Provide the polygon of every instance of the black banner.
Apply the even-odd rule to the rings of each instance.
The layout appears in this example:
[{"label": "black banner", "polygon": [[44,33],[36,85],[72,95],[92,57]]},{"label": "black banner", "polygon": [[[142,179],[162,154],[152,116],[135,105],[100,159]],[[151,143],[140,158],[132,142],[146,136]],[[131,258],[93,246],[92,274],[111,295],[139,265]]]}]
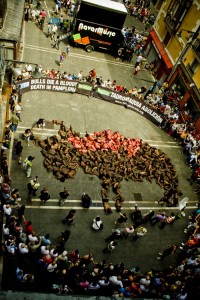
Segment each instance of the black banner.
[{"label": "black banner", "polygon": [[41,90],[58,92],[71,93],[78,93],[83,94],[88,96],[92,95],[93,97],[107,101],[115,104],[122,105],[126,108],[130,109],[145,117],[153,123],[158,125],[162,122],[163,118],[159,112],[154,109],[150,106],[145,104],[144,101],[132,96],[111,90],[100,86],[94,89],[93,89],[92,85],[86,82],[80,82],[72,80],[57,79],[53,78],[54,79],[48,78],[41,78],[39,79],[30,79],[17,82],[18,87],[19,86],[21,95],[28,91]]}]

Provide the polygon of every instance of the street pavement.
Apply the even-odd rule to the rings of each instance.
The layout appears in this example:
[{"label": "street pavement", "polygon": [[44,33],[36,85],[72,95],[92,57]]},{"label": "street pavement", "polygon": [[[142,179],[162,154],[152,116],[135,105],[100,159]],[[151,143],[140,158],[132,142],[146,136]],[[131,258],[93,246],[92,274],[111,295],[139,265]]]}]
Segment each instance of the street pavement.
[{"label": "street pavement", "polygon": [[[106,129],[113,131],[118,131],[128,137],[140,138],[151,145],[164,151],[171,159],[176,168],[183,197],[189,197],[189,202],[186,211],[186,217],[178,220],[172,225],[167,226],[163,229],[159,229],[157,225],[153,227],[149,225],[146,227],[148,231],[145,237],[134,243],[129,240],[121,240],[115,251],[111,254],[105,254],[101,251],[106,247],[105,239],[111,234],[118,215],[114,208],[114,202],[110,201],[114,212],[108,216],[104,214],[101,199],[101,182],[97,177],[85,174],[80,167],[75,178],[67,180],[63,183],[55,179],[52,173],[48,173],[43,165],[43,157],[40,149],[31,142],[29,148],[23,140],[23,160],[29,155],[34,155],[32,178],[38,175],[41,188],[47,187],[51,197],[45,205],[41,205],[38,196],[31,198],[27,192],[27,186],[28,180],[22,166],[18,164],[13,148],[10,149],[10,169],[13,188],[18,188],[22,199],[21,203],[26,205],[25,217],[33,223],[35,232],[42,234],[50,233],[50,239],[56,244],[61,231],[70,228],[71,234],[66,246],[67,251],[79,249],[81,255],[93,253],[95,261],[105,259],[113,263],[124,262],[127,268],[140,266],[142,272],[152,269],[163,269],[170,265],[174,266],[176,262],[176,256],[167,257],[163,262],[156,259],[158,253],[172,243],[179,244],[185,240],[184,229],[188,221],[187,217],[194,208],[198,198],[194,191],[194,186],[189,184],[190,170],[185,164],[183,155],[180,146],[170,137],[158,127],[137,113],[119,106],[93,98],[89,98],[83,95],[38,91],[33,91],[23,95],[22,100],[23,111],[22,118],[17,130],[12,137],[12,146],[18,141],[22,139],[22,134],[26,128],[30,128],[40,118],[47,120],[45,130],[34,129],[34,135],[42,139],[46,138],[57,133],[59,127],[50,122],[54,119],[63,120],[68,127],[70,125],[83,136],[86,131],[90,133]],[[139,87],[145,85],[149,88],[153,79],[147,71],[143,70],[137,75],[137,79],[132,77],[135,56],[131,64],[116,61],[108,53],[94,52],[89,54],[80,48],[71,48],[70,54],[60,68],[58,64],[60,52],[65,49],[66,41],[61,42],[60,51],[52,49],[50,40],[31,21],[25,24],[25,33],[23,61],[41,64],[43,68],[65,70],[69,73],[78,73],[81,69],[84,75],[88,74],[90,70],[95,68],[98,75],[102,76],[104,80],[116,80],[118,84],[126,85],[129,89],[135,86]],[[146,181],[139,183],[122,181],[122,193],[125,199],[123,206],[123,212],[127,212],[128,220],[125,225],[131,224],[130,214],[136,203],[144,214],[153,208],[157,212],[160,208],[156,203],[162,196],[163,192],[157,184]],[[77,209],[75,224],[69,228],[61,222],[71,208]],[[92,219],[98,215],[103,219],[104,229],[100,232],[92,232],[91,227]],[[92,206],[88,209],[82,209],[81,204],[81,196],[84,191],[92,197]],[[70,195],[63,207],[58,206],[59,193],[64,187],[69,190]],[[177,212],[177,208],[163,208],[168,212]],[[3,286],[8,288],[11,283],[6,279]],[[115,196],[110,192],[109,199]]]}]

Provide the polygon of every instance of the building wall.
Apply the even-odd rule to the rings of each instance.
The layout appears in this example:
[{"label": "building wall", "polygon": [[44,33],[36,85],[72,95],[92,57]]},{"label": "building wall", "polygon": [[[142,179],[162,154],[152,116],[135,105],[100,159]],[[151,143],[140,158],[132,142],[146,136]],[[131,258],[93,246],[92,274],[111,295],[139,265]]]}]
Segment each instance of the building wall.
[{"label": "building wall", "polygon": [[183,31],[181,33],[181,37],[179,37],[175,34],[181,31],[181,29],[185,29],[193,32],[197,29],[200,22],[200,16],[199,3],[200,1],[193,1],[193,3],[188,10],[188,11],[183,20],[178,30],[174,33],[170,32],[165,20],[166,15],[169,10],[170,4],[172,0],[166,0],[163,4],[158,14],[158,16],[154,25],[154,28],[159,37],[161,42],[164,42],[165,37],[168,32],[171,36],[171,38],[168,43],[168,44],[165,45],[165,49],[172,62],[175,63],[178,59],[187,41],[187,39],[189,35],[187,32]]},{"label": "building wall", "polygon": [[[196,56],[193,50],[191,49],[190,49],[187,54],[183,62],[186,67],[193,62],[196,57]],[[194,82],[199,90],[200,86],[200,61],[199,64],[197,68],[196,69],[194,74],[191,74],[191,77]]]}]

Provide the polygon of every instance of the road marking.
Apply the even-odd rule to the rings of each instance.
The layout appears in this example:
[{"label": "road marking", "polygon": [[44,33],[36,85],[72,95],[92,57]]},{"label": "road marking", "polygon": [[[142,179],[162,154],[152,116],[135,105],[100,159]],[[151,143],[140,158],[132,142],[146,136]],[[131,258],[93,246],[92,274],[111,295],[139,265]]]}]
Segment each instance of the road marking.
[{"label": "road marking", "polygon": [[[148,140],[144,140],[142,141],[146,142],[148,141],[152,146],[168,148],[182,148],[178,145],[176,145],[176,142],[172,142],[158,141]],[[46,129],[39,130],[36,128],[34,128],[34,130],[36,129],[38,131],[33,133],[36,135],[41,135],[50,136],[54,133],[58,134],[58,130],[52,129]],[[24,130],[18,130],[21,129],[25,129],[28,127],[19,126],[21,127],[18,127],[17,133],[24,133]],[[81,132],[79,133],[83,136],[85,136],[85,132]],[[95,134],[89,133],[90,135],[94,135]],[[47,132],[44,131],[49,131],[49,133]],[[166,144],[170,144],[171,145],[166,145]],[[157,144],[158,143],[160,144]],[[172,145],[173,144],[175,145]]]},{"label": "road marking", "polygon": [[[133,68],[133,65],[124,63],[118,62],[113,61],[100,58],[98,58],[98,59],[94,57],[81,54],[77,54],[77,53],[70,52],[70,57],[78,58],[83,59],[83,58],[87,60],[103,63],[110,64],[118,66],[122,66],[128,68]],[[58,51],[56,51],[52,49],[42,47],[38,47],[33,45],[25,45],[25,48],[38,51],[46,52],[50,53],[54,53],[58,55]]]},{"label": "road marking", "polygon": [[[32,206],[26,205],[26,208],[33,209],[44,209],[61,210],[66,210],[72,208],[78,210],[87,210],[87,208],[80,207],[80,206],[67,207],[61,206],[63,207],[57,206],[59,207],[54,206],[50,206],[41,204],[40,206]],[[161,208],[159,207],[141,207],[138,209],[143,210],[160,210]],[[167,210],[174,210],[181,211],[174,207],[162,207],[162,210],[164,209]],[[90,210],[103,210],[103,207],[93,207],[93,206],[88,209]],[[122,210],[135,210],[135,207],[122,207]],[[189,206],[184,209],[186,210],[193,209],[197,209],[197,207],[195,206]],[[111,207],[112,210],[116,210],[116,208],[115,207]]]},{"label": "road marking", "polygon": [[[130,200],[132,201],[125,201],[124,204],[152,204],[156,205],[159,204],[151,201],[145,201],[137,202],[139,201],[134,201]],[[81,203],[81,199],[67,199],[62,202],[69,203],[69,204],[72,203]],[[56,202],[56,203],[60,201],[60,199],[50,199],[46,202],[50,203],[51,201],[51,203]],[[38,198],[32,198],[31,202],[39,202],[42,201]],[[102,203],[102,200],[93,200],[93,204],[98,203]],[[191,203],[195,203],[198,201],[191,201],[188,203],[193,204]],[[111,202],[113,202],[112,199]]]}]

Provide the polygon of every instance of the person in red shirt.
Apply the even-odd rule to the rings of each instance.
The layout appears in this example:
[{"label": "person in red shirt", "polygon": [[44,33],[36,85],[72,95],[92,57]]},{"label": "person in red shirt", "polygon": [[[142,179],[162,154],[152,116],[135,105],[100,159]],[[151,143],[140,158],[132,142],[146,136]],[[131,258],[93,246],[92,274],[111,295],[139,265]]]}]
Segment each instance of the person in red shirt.
[{"label": "person in red shirt", "polygon": [[91,81],[95,79],[97,74],[96,75],[96,70],[94,69],[92,69],[89,74],[91,78]]},{"label": "person in red shirt", "polygon": [[32,223],[31,221],[28,221],[24,219],[25,231],[25,232],[27,235],[32,233],[33,232],[34,232],[33,228]]}]

